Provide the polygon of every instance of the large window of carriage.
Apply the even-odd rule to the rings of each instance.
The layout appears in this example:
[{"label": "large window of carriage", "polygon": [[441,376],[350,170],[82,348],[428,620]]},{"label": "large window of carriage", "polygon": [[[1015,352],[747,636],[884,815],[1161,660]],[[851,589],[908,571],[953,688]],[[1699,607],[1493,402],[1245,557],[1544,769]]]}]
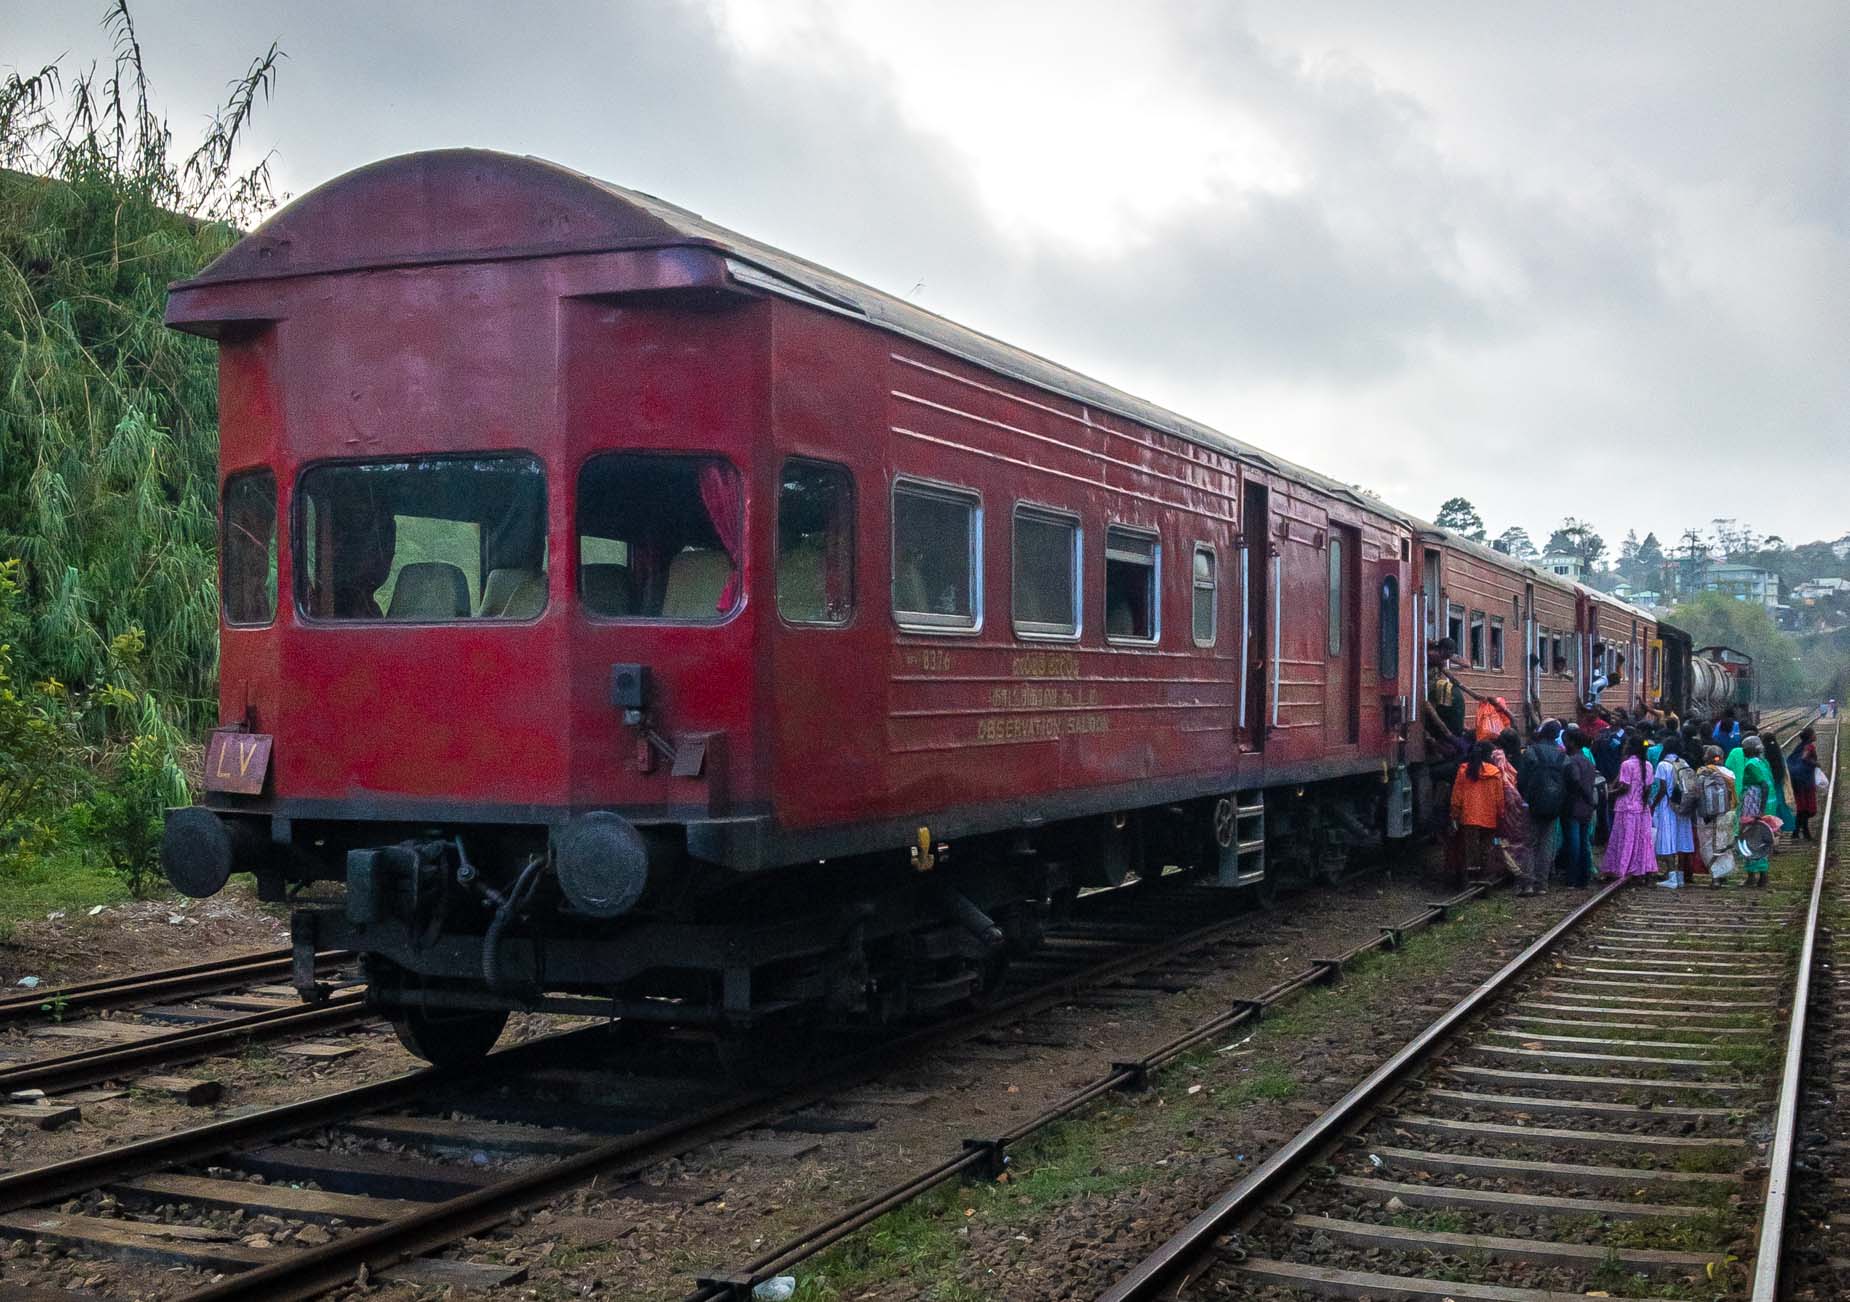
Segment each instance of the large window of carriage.
[{"label": "large window of carriage", "polygon": [[1192,572],[1192,637],[1196,646],[1213,647],[1217,637],[1217,595],[1218,577],[1217,554],[1211,546],[1198,542],[1194,548]]},{"label": "large window of carriage", "polygon": [[1105,534],[1105,608],[1106,636],[1109,641],[1154,643],[1160,640],[1160,543],[1155,533],[1120,525],[1109,525]]},{"label": "large window of carriage", "polygon": [[851,473],[843,466],[802,460],[786,461],[780,479],[777,522],[776,592],[779,613],[784,620],[798,624],[839,625],[848,623],[853,609],[854,505]]},{"label": "large window of carriage", "polygon": [[1488,667],[1493,670],[1500,670],[1504,668],[1505,660],[1505,625],[1502,616],[1491,616],[1489,622]]},{"label": "large window of carriage", "polygon": [[302,473],[297,494],[296,600],[305,614],[314,619],[441,623],[474,620],[516,620],[539,616],[547,602],[546,491],[544,471],[535,457],[517,454],[482,454],[319,464]]},{"label": "large window of carriage", "polygon": [[1466,645],[1466,612],[1464,606],[1454,603],[1447,603],[1446,637],[1452,642],[1455,652],[1462,652]]},{"label": "large window of carriage", "polygon": [[1483,611],[1471,610],[1470,615],[1468,654],[1470,666],[1481,669],[1486,667],[1485,616]]},{"label": "large window of carriage", "polygon": [[717,622],[732,614],[743,598],[743,494],[737,471],[723,458],[685,454],[621,452],[592,456],[579,471],[576,503],[577,589],[584,612],[598,618],[688,623]]},{"label": "large window of carriage", "polygon": [[892,606],[896,622],[905,629],[922,632],[958,632],[979,629],[982,617],[982,510],[979,495],[964,489],[902,478],[894,483],[892,494]]},{"label": "large window of carriage", "polygon": [[1397,681],[1401,631],[1400,588],[1398,575],[1389,572],[1382,578],[1378,598],[1378,668],[1381,679],[1385,682]]},{"label": "large window of carriage", "polygon": [[1028,504],[1016,505],[1013,520],[1011,588],[1012,622],[1016,635],[1026,638],[1070,639],[1078,636],[1081,624],[1080,579],[1081,531],[1078,519],[1071,514]]},{"label": "large window of carriage", "polygon": [[221,565],[220,584],[225,622],[240,626],[258,626],[270,623],[275,616],[278,578],[277,532],[277,486],[273,471],[264,469],[240,472],[228,478],[224,484],[221,527]]}]

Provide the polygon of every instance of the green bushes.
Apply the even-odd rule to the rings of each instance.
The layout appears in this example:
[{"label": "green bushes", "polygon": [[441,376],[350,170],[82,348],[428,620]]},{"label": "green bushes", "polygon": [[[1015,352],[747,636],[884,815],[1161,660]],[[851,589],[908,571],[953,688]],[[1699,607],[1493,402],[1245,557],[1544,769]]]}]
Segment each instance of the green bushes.
[{"label": "green bushes", "polygon": [[152,110],[141,50],[125,0],[115,0],[103,24],[115,47],[113,69],[87,70],[66,83],[57,64],[0,81],[0,914],[57,876],[46,865],[62,864],[77,878],[101,866],[138,892],[154,864],[163,807],[187,801],[184,740],[216,721],[216,504],[217,462],[216,357],[212,343],[163,328],[166,284],[191,275],[226,248],[271,199],[265,166],[234,172],[233,149],[259,98],[268,95],[279,55],[274,47],[254,61],[196,148],[180,157],[167,122]]},{"label": "green bushes", "polygon": [[136,629],[112,638],[102,682],[90,692],[76,692],[54,677],[21,681],[11,638],[24,626],[22,565],[15,559],[0,562],[0,890],[7,890],[14,876],[43,876],[47,867],[108,868],[132,894],[142,894],[156,869],[163,809],[189,800],[182,764],[184,739],[140,678],[144,640]]}]

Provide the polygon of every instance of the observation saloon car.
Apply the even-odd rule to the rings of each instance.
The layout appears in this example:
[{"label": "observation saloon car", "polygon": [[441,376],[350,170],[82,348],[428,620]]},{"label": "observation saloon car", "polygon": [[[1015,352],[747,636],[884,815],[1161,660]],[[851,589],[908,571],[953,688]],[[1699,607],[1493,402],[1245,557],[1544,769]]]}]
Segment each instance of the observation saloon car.
[{"label": "observation saloon car", "polygon": [[[489,1050],[512,1009],[573,1010],[710,1030],[728,1052],[751,1054],[820,1020],[909,1018],[980,997],[1074,893],[1180,867],[1236,891],[1337,872],[1352,852],[1411,834],[1424,788],[1417,710],[1427,686],[1424,646],[1460,608],[1478,689],[1568,697],[1591,678],[1600,609],[1638,667],[1655,636],[1647,617],[1427,526],[1365,493],[661,202],[542,161],[472,150],[399,157],[343,175],[295,201],[170,295],[167,321],[220,346],[222,494],[221,724],[208,743],[202,802],[169,814],[162,855],[173,884],[196,897],[253,872],[263,899],[292,899],[298,987],[316,998],[315,951],[362,954],[370,997],[425,1059],[461,1061]],[[1573,673],[1543,681],[1524,649],[1573,647]]]}]

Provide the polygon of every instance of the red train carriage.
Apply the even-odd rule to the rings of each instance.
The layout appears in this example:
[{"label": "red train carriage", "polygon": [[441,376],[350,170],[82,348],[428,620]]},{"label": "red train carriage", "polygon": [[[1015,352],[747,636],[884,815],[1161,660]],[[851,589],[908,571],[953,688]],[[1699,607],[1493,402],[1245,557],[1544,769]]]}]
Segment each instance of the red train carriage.
[{"label": "red train carriage", "polygon": [[298,957],[335,945],[366,954],[372,993],[416,1052],[451,1059],[485,1051],[511,1008],[579,1008],[734,1029],[813,1012],[889,1016],[975,995],[1066,892],[1174,863],[1235,886],[1336,862],[1350,846],[1409,829],[1404,733],[1415,702],[1413,522],[1349,488],[652,199],[534,160],[458,150],[389,160],[307,194],[171,295],[168,322],[221,343],[224,596],[220,710],[202,807],[172,814],[163,851],[170,878],[195,895],[251,870],[269,899],[318,881],[293,919]]}]

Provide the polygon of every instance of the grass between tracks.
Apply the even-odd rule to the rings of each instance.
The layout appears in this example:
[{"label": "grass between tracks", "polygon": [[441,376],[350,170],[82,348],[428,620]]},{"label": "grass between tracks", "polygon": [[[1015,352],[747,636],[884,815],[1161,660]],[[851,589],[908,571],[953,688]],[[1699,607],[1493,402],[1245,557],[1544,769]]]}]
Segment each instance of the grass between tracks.
[{"label": "grass between tracks", "polygon": [[[998,1181],[942,1187],[890,1214],[859,1234],[796,1269],[798,1302],[830,1302],[882,1295],[904,1284],[907,1295],[943,1302],[970,1302],[995,1296],[993,1285],[972,1283],[961,1270],[974,1230],[989,1238],[1037,1237],[1047,1219],[1065,1205],[1124,1193],[1173,1180],[1167,1154],[1216,1152],[1233,1178],[1259,1157],[1214,1128],[1229,1111],[1291,1099],[1303,1084],[1290,1059],[1346,1033],[1368,1031],[1408,991],[1455,970],[1459,958],[1509,930],[1515,915],[1505,898],[1476,902],[1454,913],[1452,920],[1410,936],[1397,951],[1375,951],[1349,964],[1339,985],[1313,988],[1252,1027],[1235,1028],[1224,1043],[1183,1054],[1153,1077],[1149,1090],[1140,1095],[1114,1096],[1046,1129],[1011,1151],[1010,1169]],[[1154,1162],[1123,1162],[1126,1151],[1155,1155]]]}]

